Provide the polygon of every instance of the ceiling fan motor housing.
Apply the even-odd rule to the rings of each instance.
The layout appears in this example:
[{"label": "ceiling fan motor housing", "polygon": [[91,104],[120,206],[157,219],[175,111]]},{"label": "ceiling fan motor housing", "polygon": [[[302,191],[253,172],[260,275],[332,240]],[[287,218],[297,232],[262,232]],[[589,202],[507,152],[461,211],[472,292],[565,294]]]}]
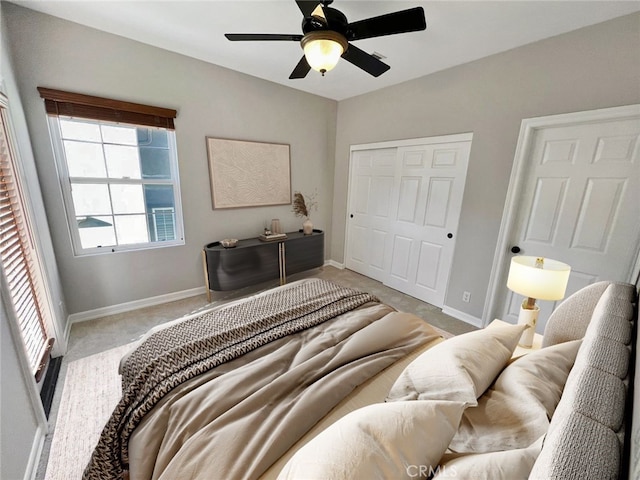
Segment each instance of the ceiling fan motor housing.
[{"label": "ceiling fan motor housing", "polygon": [[346,37],[346,34],[348,23],[346,16],[341,12],[332,8],[324,6],[322,9],[324,17],[313,15],[304,18],[302,22],[302,31],[305,34],[315,31],[324,30],[331,30],[339,33]]}]

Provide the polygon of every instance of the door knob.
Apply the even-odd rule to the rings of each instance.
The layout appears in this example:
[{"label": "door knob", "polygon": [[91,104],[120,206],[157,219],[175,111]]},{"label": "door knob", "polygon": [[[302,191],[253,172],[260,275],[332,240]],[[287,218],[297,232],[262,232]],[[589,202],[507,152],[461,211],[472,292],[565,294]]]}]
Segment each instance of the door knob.
[{"label": "door knob", "polygon": [[452,233],[448,233],[447,235],[447,239],[448,237],[449,239],[453,238],[453,234]]},{"label": "door knob", "polygon": [[511,252],[515,254],[520,253],[521,250],[519,246],[516,245],[511,248]]},{"label": "door knob", "polygon": [[352,214],[350,214],[350,218],[353,218],[355,216]]}]

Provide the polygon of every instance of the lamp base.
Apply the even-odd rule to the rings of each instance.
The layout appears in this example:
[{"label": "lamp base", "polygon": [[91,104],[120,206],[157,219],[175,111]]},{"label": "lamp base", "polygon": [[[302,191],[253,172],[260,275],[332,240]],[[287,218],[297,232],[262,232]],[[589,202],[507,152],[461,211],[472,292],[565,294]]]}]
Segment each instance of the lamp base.
[{"label": "lamp base", "polygon": [[531,348],[535,332],[538,317],[540,309],[536,304],[533,309],[526,309],[521,307],[518,319],[518,324],[526,324],[528,326],[523,333],[519,341],[519,346],[526,348]]}]

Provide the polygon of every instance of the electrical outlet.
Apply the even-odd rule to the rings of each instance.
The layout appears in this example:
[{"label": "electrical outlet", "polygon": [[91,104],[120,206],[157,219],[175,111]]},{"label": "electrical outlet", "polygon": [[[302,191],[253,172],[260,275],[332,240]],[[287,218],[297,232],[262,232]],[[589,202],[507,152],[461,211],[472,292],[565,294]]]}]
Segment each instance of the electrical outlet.
[{"label": "electrical outlet", "polygon": [[464,294],[463,295],[462,298],[463,302],[468,303],[470,302],[470,292],[466,291],[462,293]]}]

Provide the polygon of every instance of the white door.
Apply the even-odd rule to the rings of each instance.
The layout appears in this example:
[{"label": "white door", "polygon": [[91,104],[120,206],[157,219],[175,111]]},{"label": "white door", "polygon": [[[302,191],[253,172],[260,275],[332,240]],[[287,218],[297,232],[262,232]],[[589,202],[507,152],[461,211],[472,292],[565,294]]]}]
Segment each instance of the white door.
[{"label": "white door", "polygon": [[392,233],[390,270],[385,284],[436,306],[443,307],[453,254],[470,150],[470,141],[398,148],[396,166],[396,186],[397,206],[394,210],[391,226]]},{"label": "white door", "polygon": [[346,257],[345,263],[347,268],[382,282],[386,279],[385,251],[388,249],[390,216],[392,209],[395,168],[396,148],[355,151],[352,155],[349,194],[350,199]]},{"label": "white door", "polygon": [[[640,119],[628,118],[561,126],[551,126],[535,130],[531,142],[516,221],[509,243],[520,248],[520,254],[546,257],[568,263],[572,268],[566,296],[587,285],[602,280],[629,281],[638,249],[640,234]],[[501,308],[503,319],[516,322],[522,297],[508,292]],[[541,333],[556,302],[538,301],[541,311],[537,330]]]},{"label": "white door", "polygon": [[420,143],[401,142],[396,148],[377,148],[369,150],[357,150],[352,152],[349,194],[349,215],[347,231],[346,267],[380,281],[389,286],[439,307],[443,305],[451,266],[470,150],[470,134],[428,139],[420,139]]}]

